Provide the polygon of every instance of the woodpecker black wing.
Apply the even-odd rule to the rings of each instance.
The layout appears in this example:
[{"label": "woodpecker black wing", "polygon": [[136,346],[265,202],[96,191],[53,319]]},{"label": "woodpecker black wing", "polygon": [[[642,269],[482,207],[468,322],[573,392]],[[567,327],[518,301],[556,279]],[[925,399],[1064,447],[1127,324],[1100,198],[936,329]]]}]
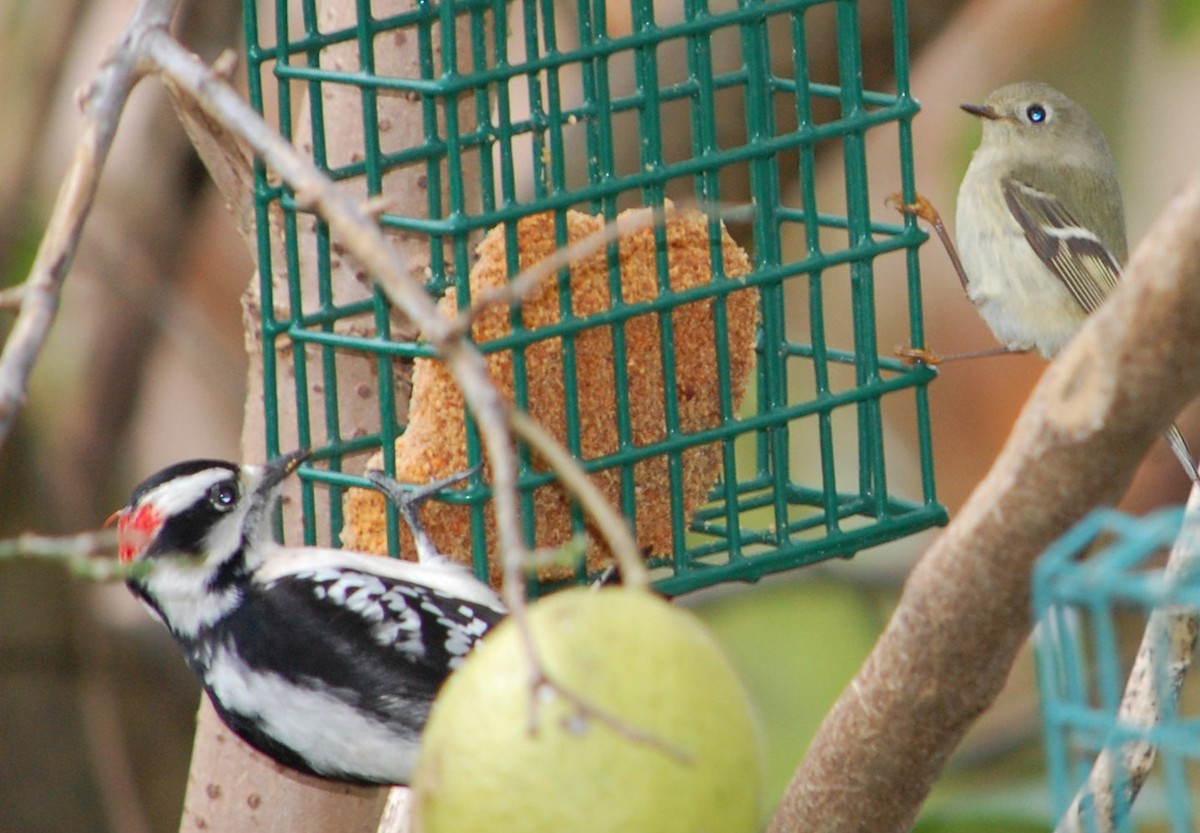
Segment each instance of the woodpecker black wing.
[{"label": "woodpecker black wing", "polygon": [[[503,616],[502,610],[424,584],[377,572],[366,572],[337,565],[328,567],[314,567],[274,579],[266,585],[267,595],[283,617],[292,613],[308,623],[324,623],[331,643],[341,640],[364,651],[373,646],[381,663],[402,668],[406,675],[428,673],[440,680],[461,663],[476,641]],[[320,644],[319,633],[312,636]]]},{"label": "woodpecker black wing", "polygon": [[333,567],[311,569],[277,578],[256,590],[239,613],[252,622],[278,620],[280,627],[269,629],[272,634],[288,633],[290,637],[279,644],[257,644],[252,637],[241,645],[248,658],[259,664],[279,664],[280,672],[297,680],[313,677],[336,689],[356,690],[362,707],[387,713],[401,696],[431,699],[444,680],[464,659],[477,640],[504,614],[479,603],[459,599],[422,585],[377,574]]},{"label": "woodpecker black wing", "polygon": [[[246,741],[282,763],[313,774],[361,783],[406,783],[431,703],[449,673],[463,661],[477,640],[505,615],[502,610],[477,600],[464,600],[424,584],[332,563],[307,567],[245,584],[241,601],[208,636],[197,670],[224,721]],[[373,740],[380,747],[375,754],[363,748]],[[274,701],[275,705],[268,714],[261,703]],[[247,681],[254,681],[255,691],[247,691]]]}]

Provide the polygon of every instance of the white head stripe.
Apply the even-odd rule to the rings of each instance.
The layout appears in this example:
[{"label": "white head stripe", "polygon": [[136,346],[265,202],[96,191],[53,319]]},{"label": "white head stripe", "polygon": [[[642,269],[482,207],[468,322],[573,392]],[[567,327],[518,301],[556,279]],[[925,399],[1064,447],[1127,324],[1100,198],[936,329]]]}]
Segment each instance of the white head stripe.
[{"label": "white head stripe", "polygon": [[197,499],[205,494],[210,487],[233,476],[236,480],[236,472],[222,468],[210,468],[185,476],[172,479],[155,487],[140,499],[139,503],[152,505],[165,517],[170,517],[183,511],[195,503]]}]

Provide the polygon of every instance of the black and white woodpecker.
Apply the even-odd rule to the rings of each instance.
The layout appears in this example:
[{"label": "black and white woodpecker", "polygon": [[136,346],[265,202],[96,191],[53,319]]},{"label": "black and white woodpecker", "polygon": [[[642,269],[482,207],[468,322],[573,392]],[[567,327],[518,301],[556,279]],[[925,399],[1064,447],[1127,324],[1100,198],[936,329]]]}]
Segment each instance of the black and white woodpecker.
[{"label": "black and white woodpecker", "polygon": [[[424,724],[435,695],[450,672],[462,662],[477,640],[506,614],[499,596],[464,567],[438,554],[418,530],[419,563],[326,548],[282,546],[272,539],[270,517],[284,481],[308,455],[300,451],[257,466],[210,460],[185,461],[156,473],[136,488],[128,505],[117,513],[120,559],[146,565],[130,573],[129,587],[169,629],[226,725],[253,747],[295,770],[334,780],[362,784],[406,784],[410,781]],[[396,501],[407,520],[415,520],[415,504],[448,484],[447,480],[408,494],[384,477],[374,481]]]}]

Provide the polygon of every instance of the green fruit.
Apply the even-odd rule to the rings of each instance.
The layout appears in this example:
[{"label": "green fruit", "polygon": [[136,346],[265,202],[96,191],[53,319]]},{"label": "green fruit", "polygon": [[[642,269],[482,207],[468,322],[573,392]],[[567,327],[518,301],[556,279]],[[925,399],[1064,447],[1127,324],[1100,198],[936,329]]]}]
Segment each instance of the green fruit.
[{"label": "green fruit", "polygon": [[529,610],[529,624],[541,661],[551,680],[621,726],[585,711],[560,694],[531,698],[531,670],[520,634],[511,618],[491,632],[440,693],[427,723],[413,789],[413,823],[417,833],[596,833],[742,833],[759,829],[763,774],[759,731],[744,689],[716,642],[694,616],[643,591],[576,589],[538,600]]}]

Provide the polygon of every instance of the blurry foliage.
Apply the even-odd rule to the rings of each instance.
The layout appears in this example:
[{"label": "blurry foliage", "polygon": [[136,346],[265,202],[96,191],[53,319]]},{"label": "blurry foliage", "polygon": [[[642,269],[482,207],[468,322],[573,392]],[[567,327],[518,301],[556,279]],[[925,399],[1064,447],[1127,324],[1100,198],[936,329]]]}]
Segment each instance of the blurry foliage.
[{"label": "blurry foliage", "polygon": [[761,711],[767,750],[767,788],[770,802],[777,801],[825,714],[857,670],[872,645],[880,625],[879,614],[870,607],[862,591],[846,584],[824,581],[774,581],[697,605],[696,611],[728,649]]},{"label": "blurry foliage", "polygon": [[[23,281],[33,263],[43,230],[40,225],[34,225],[34,218],[28,214],[22,214],[20,219],[24,227],[9,236],[8,242],[12,245],[7,251],[0,251],[0,288],[15,286]],[[0,333],[6,336],[11,322],[11,313],[0,322]]]},{"label": "blurry foliage", "polygon": [[[767,801],[776,804],[822,720],[868,654],[899,589],[883,590],[862,586],[852,567],[844,579],[781,579],[702,600],[693,607],[728,650],[759,708],[767,750]],[[1040,743],[1027,743],[999,753],[978,755],[970,764],[953,764],[923,812],[914,833],[986,833],[1043,831],[1052,825]]]},{"label": "blurry foliage", "polygon": [[1166,42],[1179,45],[1192,41],[1200,31],[1200,0],[1165,0],[1162,4],[1162,18],[1161,35]]}]

